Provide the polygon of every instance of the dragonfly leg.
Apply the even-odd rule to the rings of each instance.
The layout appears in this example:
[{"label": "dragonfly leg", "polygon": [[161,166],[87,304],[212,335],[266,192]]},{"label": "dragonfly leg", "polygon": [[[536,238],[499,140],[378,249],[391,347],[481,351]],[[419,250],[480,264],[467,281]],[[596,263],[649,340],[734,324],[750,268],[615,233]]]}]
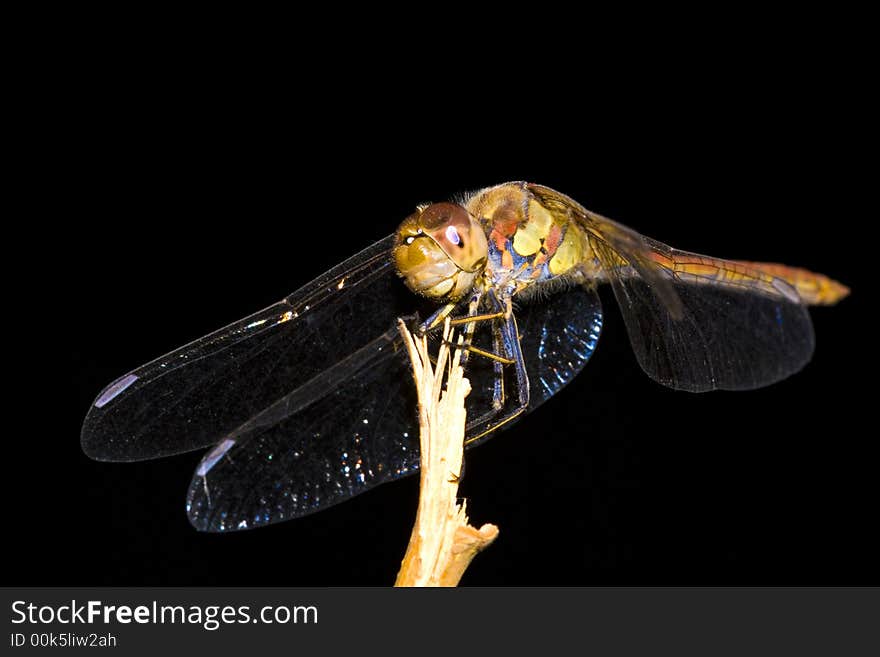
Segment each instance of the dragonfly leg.
[{"label": "dragonfly leg", "polygon": [[448,346],[454,349],[459,348],[463,350],[477,355],[493,361],[502,365],[510,365],[514,363],[512,359],[500,354],[498,349],[495,351],[488,351],[472,345],[464,344],[460,345],[454,342],[444,341]]},{"label": "dragonfly leg", "polygon": [[[473,351],[489,358],[498,356],[472,346],[474,329],[477,321],[481,321],[482,315],[477,314],[482,295],[481,291],[474,289],[469,304],[467,316],[450,320],[450,325],[466,325],[463,333],[464,339],[461,344],[451,345],[463,349],[462,364],[466,364],[470,352]],[[442,307],[423,324],[423,331],[432,330],[438,328],[457,305],[453,303]]]},{"label": "dragonfly leg", "polygon": [[419,332],[423,334],[433,330],[441,326],[446,318],[455,308],[457,304],[453,303],[449,303],[442,306],[425,320],[418,328]]},{"label": "dragonfly leg", "polygon": [[473,444],[500,427],[511,422],[528,409],[530,397],[528,378],[522,353],[514,314],[510,314],[498,327],[497,338],[505,356],[513,361],[516,382],[515,401],[507,410],[502,409],[507,400],[503,385],[503,368],[501,363],[495,362],[495,371],[496,381],[493,393],[493,409],[485,413],[469,423],[467,429],[470,436],[464,443],[468,445]]},{"label": "dragonfly leg", "polygon": [[[474,290],[469,301],[468,315],[450,320],[450,325],[466,325],[463,333],[464,339],[461,344],[450,344],[451,347],[463,349],[462,363],[466,364],[468,356],[471,351],[487,358],[494,360],[500,359],[506,361],[504,357],[472,346],[472,342],[475,324],[485,318],[482,314],[478,316],[477,312],[482,294],[479,290]],[[440,307],[421,324],[418,329],[421,334],[436,330],[441,327],[445,320],[457,306],[457,303],[449,303]],[[431,357],[431,362],[436,366],[436,361]],[[492,317],[497,315],[493,312]]]},{"label": "dragonfly leg", "polygon": [[[504,311],[499,308],[497,312],[480,314],[477,313],[482,294],[479,290],[475,290],[469,302],[468,314],[464,316],[450,319],[450,326],[465,325],[465,330],[468,335],[473,334],[473,327],[476,322],[491,320],[504,316]],[[433,331],[441,326],[458,304],[453,301],[442,306],[426,319],[419,327],[420,331],[425,332]]]},{"label": "dragonfly leg", "polygon": [[500,311],[498,312],[470,315],[454,318],[450,320],[450,324],[453,326],[497,319],[505,316],[505,311]]},{"label": "dragonfly leg", "polygon": [[[497,361],[493,364],[495,381],[493,387],[493,409],[500,411],[504,406],[505,400],[504,377],[504,373],[500,363]],[[501,331],[496,328],[493,332],[493,344],[496,352],[500,352],[504,347]],[[510,363],[514,363],[512,359],[508,359]]]},{"label": "dragonfly leg", "polygon": [[[529,382],[521,350],[518,331],[510,300],[500,301],[492,290],[487,293],[493,310],[486,313],[478,314],[482,293],[476,289],[470,300],[467,316],[450,320],[457,325],[464,325],[462,344],[453,346],[463,349],[462,362],[465,363],[470,352],[493,360],[494,382],[492,408],[467,424],[467,431],[470,436],[465,442],[466,446],[473,444],[500,427],[510,422],[527,410],[529,403]],[[472,345],[473,334],[477,324],[483,321],[493,321],[494,353],[477,348]],[[436,330],[458,305],[451,303],[443,306],[420,324],[419,331],[424,332]],[[504,370],[507,365],[514,365],[516,383],[515,402],[509,409],[503,409],[509,403],[504,383]]]}]

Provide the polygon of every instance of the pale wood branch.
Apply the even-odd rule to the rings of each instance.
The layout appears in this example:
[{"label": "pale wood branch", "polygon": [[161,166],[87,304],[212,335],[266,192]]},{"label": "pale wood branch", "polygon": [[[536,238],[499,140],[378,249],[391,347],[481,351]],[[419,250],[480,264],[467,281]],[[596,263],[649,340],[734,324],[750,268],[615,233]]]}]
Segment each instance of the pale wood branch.
[{"label": "pale wood branch", "polygon": [[[435,368],[430,362],[426,336],[413,337],[403,322],[399,322],[400,331],[407,346],[418,391],[421,459],[420,497],[415,524],[395,585],[400,586],[456,586],[473,558],[496,538],[499,531],[495,525],[487,524],[478,529],[468,525],[465,502],[458,503],[458,480],[463,460],[463,448],[466,420],[465,399],[470,390],[470,382],[464,377],[461,362],[461,349],[456,349],[450,360],[449,345],[452,341],[452,332],[447,318]],[[444,379],[447,387],[443,392]]]}]

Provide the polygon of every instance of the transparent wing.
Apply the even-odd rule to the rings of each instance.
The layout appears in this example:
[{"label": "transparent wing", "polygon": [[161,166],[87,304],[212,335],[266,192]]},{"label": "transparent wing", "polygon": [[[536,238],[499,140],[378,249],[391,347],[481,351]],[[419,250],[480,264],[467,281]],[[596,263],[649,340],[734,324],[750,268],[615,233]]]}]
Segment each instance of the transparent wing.
[{"label": "transparent wing", "polygon": [[[394,318],[414,311],[412,297],[395,279],[389,255],[393,237],[388,237],[359,253],[275,305],[184,346],[121,377],[101,392],[89,410],[82,429],[82,447],[89,456],[100,460],[129,461],[162,457],[211,446],[289,393],[383,334],[393,324]],[[343,369],[336,369],[336,375],[345,376]]]},{"label": "transparent wing", "polygon": [[[186,510],[193,525],[201,531],[224,531],[251,528],[306,515],[345,500],[382,483],[416,472],[419,466],[417,400],[407,357],[392,321],[387,331],[332,368],[328,369],[230,433],[202,459],[189,488]],[[524,307],[518,313],[527,368],[538,385],[532,394],[529,411],[533,410],[569,382],[593,354],[601,327],[601,309],[595,291],[575,288]],[[483,414],[490,403],[494,381],[492,362],[471,356],[466,370],[473,389],[467,401],[469,418]]]},{"label": "transparent wing", "polygon": [[529,413],[567,385],[581,371],[596,349],[602,328],[603,316],[600,298],[594,288],[573,287],[559,292],[550,297],[518,309],[516,314],[521,335],[521,344],[527,366],[531,389]]},{"label": "transparent wing", "polygon": [[805,306],[792,284],[746,263],[727,261],[676,250],[583,208],[578,203],[548,188],[531,185],[541,200],[567,212],[583,227],[619,302],[636,358],[648,376],[669,387],[696,392],[718,389],[738,390],[761,387],[780,380],[801,369],[810,360],[815,345],[812,324]]},{"label": "transparent wing", "polygon": [[202,532],[247,529],[304,515],[333,505],[381,483],[405,476],[418,467],[417,402],[408,363],[395,327],[339,365],[346,375],[331,367],[231,432],[201,460],[187,494],[187,512],[193,525]]}]

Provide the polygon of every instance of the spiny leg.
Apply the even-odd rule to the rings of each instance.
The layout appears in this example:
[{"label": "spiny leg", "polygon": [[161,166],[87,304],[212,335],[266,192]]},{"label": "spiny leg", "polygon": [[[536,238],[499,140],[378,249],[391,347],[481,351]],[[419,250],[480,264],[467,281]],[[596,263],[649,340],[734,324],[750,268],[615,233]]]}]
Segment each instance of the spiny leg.
[{"label": "spiny leg", "polygon": [[[463,350],[462,359],[462,365],[467,363],[469,353],[473,351],[490,359],[503,358],[484,350],[472,346],[473,335],[476,322],[483,321],[488,318],[477,313],[482,292],[475,288],[472,293],[468,308],[468,316],[450,319],[450,326],[464,325],[463,342],[448,345]],[[425,320],[418,329],[422,334],[437,330],[459,304],[455,302],[450,302],[441,307]],[[432,363],[436,366],[436,362],[432,357]]]},{"label": "spiny leg", "polygon": [[505,315],[504,311],[499,311],[499,312],[479,314],[470,315],[451,319],[449,323],[453,326],[464,324],[476,323],[476,322],[492,320],[504,317]]},{"label": "spiny leg", "polygon": [[459,344],[455,342],[444,341],[448,346],[454,349],[458,348],[464,351],[472,353],[503,365],[510,365],[514,363],[512,359],[498,353],[497,344],[496,345],[496,351],[488,351],[473,345],[463,344]]},{"label": "spiny leg", "polygon": [[514,420],[528,409],[530,397],[529,388],[529,382],[519,340],[515,318],[512,314],[501,323],[499,332],[504,355],[514,361],[514,365],[516,377],[516,404],[511,408],[503,412],[499,409],[494,408],[469,423],[467,427],[468,438],[464,441],[466,446],[478,441],[490,433]]},{"label": "spiny leg", "polygon": [[418,330],[422,334],[429,332],[441,326],[446,318],[455,308],[457,304],[455,303],[448,303],[439,308],[420,325]]},{"label": "spiny leg", "polygon": [[[492,409],[468,423],[466,445],[473,443],[518,417],[529,407],[529,383],[520,346],[518,330],[512,311],[512,303],[508,297],[503,304],[491,289],[488,295],[495,310],[489,313],[477,314],[482,292],[475,290],[469,302],[468,316],[451,319],[450,324],[465,325],[463,344],[454,346],[463,349],[462,362],[466,363],[470,351],[494,361],[493,370],[495,378]],[[494,331],[494,354],[471,345],[476,324],[483,321],[499,322],[499,329]],[[507,363],[515,366],[516,378],[517,404],[512,408],[502,412],[503,406],[507,399],[503,381],[504,367]],[[458,304],[450,303],[443,306],[422,323],[420,330],[426,333],[442,325]]]},{"label": "spiny leg", "polygon": [[[478,317],[477,313],[482,295],[481,291],[475,288],[472,292],[468,308],[468,317],[458,319],[468,319]],[[464,337],[463,344],[470,346],[472,343],[477,321],[472,321],[465,322],[464,333]],[[466,365],[470,351],[467,350],[462,353],[462,366]]]},{"label": "spiny leg", "polygon": [[[493,364],[495,379],[493,389],[493,402],[492,400],[493,409],[499,411],[503,408],[505,400],[504,375],[502,364],[497,361]],[[503,340],[500,329],[497,325],[493,325],[493,343],[495,351],[498,352],[504,348]],[[513,363],[513,359],[507,359],[509,363]]]}]

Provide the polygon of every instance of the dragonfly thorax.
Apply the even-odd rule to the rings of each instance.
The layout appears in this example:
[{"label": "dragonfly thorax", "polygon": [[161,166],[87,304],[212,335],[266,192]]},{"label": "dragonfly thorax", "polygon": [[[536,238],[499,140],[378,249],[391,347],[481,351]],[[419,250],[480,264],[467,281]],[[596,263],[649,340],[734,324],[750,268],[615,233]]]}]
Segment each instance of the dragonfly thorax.
[{"label": "dragonfly thorax", "polygon": [[456,301],[468,293],[485,268],[487,260],[488,246],[484,230],[465,208],[453,203],[438,203],[422,207],[405,219],[396,232],[393,252],[395,267],[409,289],[421,295],[437,300]]}]

